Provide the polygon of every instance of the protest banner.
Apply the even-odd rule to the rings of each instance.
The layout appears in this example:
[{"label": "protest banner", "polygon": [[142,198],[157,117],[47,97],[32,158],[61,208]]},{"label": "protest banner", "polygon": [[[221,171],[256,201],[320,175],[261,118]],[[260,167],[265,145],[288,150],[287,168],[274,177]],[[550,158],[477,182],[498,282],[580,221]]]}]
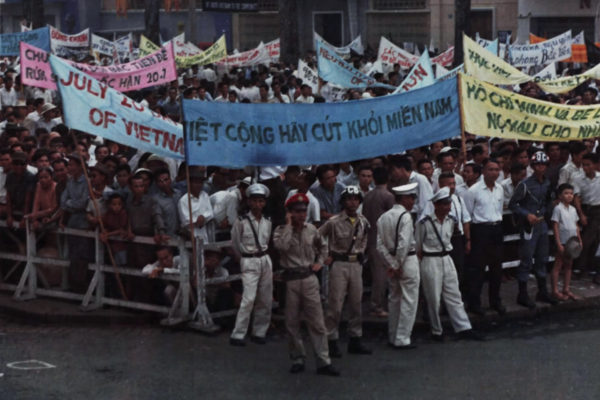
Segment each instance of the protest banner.
[{"label": "protest banner", "polygon": [[140,38],[139,50],[140,56],[143,57],[145,56],[154,53],[161,47],[155,44],[142,34]]},{"label": "protest banner", "polygon": [[121,92],[115,90],[68,64],[56,56],[50,55],[50,62],[53,72],[56,76],[58,88],[63,102],[65,122],[70,128],[75,129],[105,138],[144,151],[151,152],[164,157],[171,157],[179,160],[183,159],[184,151],[184,143],[182,126],[132,100]]},{"label": "protest banner", "polygon": [[244,52],[239,52],[228,56],[217,63],[219,65],[224,65],[228,67],[247,67],[254,66],[260,64],[268,64],[270,60],[269,49],[261,42],[258,47]]},{"label": "protest banner", "polygon": [[553,80],[557,78],[556,67],[556,63],[551,63],[536,74],[535,73],[534,78],[536,78],[539,80],[544,81],[548,81]]},{"label": "protest banner", "polygon": [[360,55],[364,54],[364,48],[362,42],[361,35],[359,35],[346,46],[338,47],[334,46],[321,37],[317,32],[313,32],[313,37],[315,45],[315,50],[317,47],[317,42],[324,44],[335,51],[339,56],[345,59],[350,57],[351,50]]},{"label": "protest banner", "polygon": [[550,39],[538,43],[522,45],[511,45],[509,49],[509,60],[511,65],[515,67],[544,66],[552,62],[560,61],[571,57],[572,53],[571,45],[572,43],[571,29],[562,34]]},{"label": "protest banner", "polygon": [[417,63],[413,67],[403,81],[393,93],[396,94],[432,85],[435,81],[434,73],[427,49],[425,50]]},{"label": "protest banner", "polygon": [[111,57],[112,58],[115,52],[115,44],[111,41],[100,36],[92,33],[91,36],[91,48],[93,53]]},{"label": "protest banner", "polygon": [[48,26],[41,28],[24,32],[0,34],[0,56],[18,56],[20,53],[19,43],[24,42],[30,44],[46,51],[50,51],[50,35]]},{"label": "protest banner", "polygon": [[267,48],[270,60],[268,61],[273,62],[279,62],[280,54],[280,39],[278,38],[265,44],[266,49]]},{"label": "protest banner", "polygon": [[63,33],[51,26],[49,26],[50,32],[50,45],[52,53],[63,58],[68,58],[72,57],[79,60],[85,58],[89,53],[90,39],[89,28],[86,29],[77,34],[69,35]]},{"label": "protest banner", "polygon": [[115,40],[114,44],[117,55],[118,61],[120,63],[125,63],[133,60],[131,54],[133,49],[132,40],[132,34],[130,33],[127,35],[122,37]]},{"label": "protest banner", "polygon": [[320,78],[327,81],[337,84],[345,88],[353,88],[382,87],[393,90],[397,87],[377,82],[374,78],[370,77],[354,68],[354,67],[347,63],[332,49],[320,42],[316,42],[317,50],[318,72]]},{"label": "protest banner", "polygon": [[549,93],[562,93],[570,91],[584,82],[589,79],[600,79],[600,64],[589,70],[579,75],[571,76],[547,80],[546,76],[538,76],[532,77],[518,70],[503,60],[484,49],[467,36],[463,34],[464,59],[465,73],[480,80],[498,85],[515,85],[526,82],[533,81],[545,91]]},{"label": "protest banner", "polygon": [[397,46],[386,38],[382,36],[380,40],[377,59],[381,61],[383,64],[390,65],[399,64],[402,69],[408,69],[418,62],[418,57]]},{"label": "protest banner", "polygon": [[442,66],[447,67],[451,66],[454,60],[454,47],[452,46],[442,53],[437,56],[432,58],[431,61],[432,63],[442,65]]},{"label": "protest banner", "polygon": [[249,104],[206,102],[184,99],[182,107],[187,138],[186,149],[186,159],[190,165],[212,165],[236,168],[251,165],[261,166],[276,165],[299,165],[343,162],[399,152],[455,136],[460,134],[458,97],[456,88],[457,82],[456,78],[418,90],[393,96],[379,97],[365,101],[313,104]]},{"label": "protest banner", "polygon": [[197,65],[201,66],[217,62],[227,57],[227,52],[225,35],[222,35],[214,44],[201,53],[193,56],[187,57],[176,57],[176,62],[177,66],[182,68],[189,67],[193,65]]},{"label": "protest banner", "polygon": [[[586,63],[588,62],[586,46],[585,45],[584,33],[582,30],[580,33],[572,38],[571,49],[572,54],[570,58],[562,60],[562,62],[581,63]],[[530,44],[540,43],[546,41],[546,39],[542,37],[537,36],[531,33],[529,33]]]},{"label": "protest banner", "polygon": [[478,32],[477,31],[475,40],[478,45],[484,48],[489,51],[494,55],[498,55],[498,39],[490,40],[485,39],[480,37]]},{"label": "protest banner", "polygon": [[558,141],[581,140],[591,138],[600,137],[600,105],[586,106],[572,106],[538,100],[499,88],[466,75],[460,74],[461,100],[463,111],[463,119],[465,131],[472,134],[505,139],[521,139],[535,141]]},{"label": "protest banner", "polygon": [[317,71],[313,70],[307,63],[300,59],[299,58],[298,65],[298,78],[302,79],[302,82],[310,86],[314,95],[318,93],[318,88],[319,80]]},{"label": "protest banner", "polygon": [[[172,46],[171,42],[157,51],[157,52],[129,63],[109,66],[95,66],[62,60],[104,84],[119,91],[138,90],[147,87],[169,83],[177,78]],[[22,82],[28,85],[50,89],[56,89],[56,85],[51,73],[51,68],[48,62],[48,53],[22,42],[21,47],[21,70]]]},{"label": "protest banner", "polygon": [[464,64],[462,64],[453,69],[449,71],[447,70],[443,67],[438,64],[436,64],[436,80],[439,81],[447,80],[451,78],[453,78],[457,76],[459,72],[464,72]]}]

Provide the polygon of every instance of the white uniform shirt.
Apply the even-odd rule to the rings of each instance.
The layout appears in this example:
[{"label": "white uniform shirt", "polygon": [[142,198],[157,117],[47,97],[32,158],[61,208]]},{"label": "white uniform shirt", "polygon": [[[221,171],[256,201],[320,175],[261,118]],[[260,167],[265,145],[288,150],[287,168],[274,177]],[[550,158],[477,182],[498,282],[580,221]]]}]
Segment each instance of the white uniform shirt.
[{"label": "white uniform shirt", "polygon": [[[381,215],[377,221],[377,249],[381,255],[387,262],[390,267],[394,269],[399,269],[406,259],[408,252],[415,250],[415,245],[412,216],[401,204],[395,204],[392,208]],[[401,224],[398,224],[400,216],[402,216]],[[390,254],[395,250],[395,255]]]},{"label": "white uniform shirt", "polygon": [[580,195],[582,204],[590,206],[595,206],[600,205],[600,172],[595,172],[594,178],[590,179],[584,174],[577,176],[575,179],[574,191]]},{"label": "white uniform shirt", "polygon": [[559,229],[559,237],[561,244],[565,244],[569,238],[577,235],[577,223],[579,219],[576,210],[573,206],[569,205],[568,208],[561,201],[554,209],[552,215],[551,220],[558,223]]},{"label": "white uniform shirt", "polygon": [[[430,218],[424,218],[417,223],[415,229],[415,240],[417,251],[422,251],[428,253],[436,253],[444,251],[451,251],[453,248],[451,244],[451,240],[454,230],[454,220],[451,216],[446,216],[441,224],[436,215],[433,213],[426,215]],[[440,241],[434,230],[433,226],[434,224],[441,239],[442,243]]]},{"label": "white uniform shirt", "polygon": [[473,224],[479,223],[498,222],[502,221],[504,198],[504,192],[502,187],[499,183],[495,182],[492,191],[487,187],[484,181],[479,181],[472,186],[464,195],[465,203],[470,214]]},{"label": "white uniform shirt", "polygon": [[414,171],[412,171],[410,175],[408,183],[418,182],[417,192],[417,199],[415,204],[411,212],[417,214],[418,220],[422,215],[427,215],[433,211],[433,205],[430,200],[433,196],[433,191],[431,185],[428,180],[425,176]]},{"label": "white uniform shirt", "polygon": [[[192,211],[192,221],[195,222],[200,215],[204,216],[204,224],[202,228],[194,227],[194,233],[195,237],[203,239],[205,243],[208,242],[208,238],[207,223],[213,219],[214,215],[208,194],[204,192],[201,192],[199,197],[190,196],[192,201],[191,207]],[[188,195],[186,194],[181,197],[178,203],[178,210],[182,227],[186,227],[190,224],[188,201]]]},{"label": "white uniform shirt", "polygon": [[469,212],[463,199],[462,199],[454,193],[451,197],[451,209],[449,215],[455,218],[457,225],[459,231],[461,235],[464,235],[464,230],[463,223],[471,223],[471,217]]},{"label": "white uniform shirt", "polygon": [[[309,191],[305,194],[309,200],[309,205],[308,203],[306,222],[311,223],[320,222],[320,205],[317,198]],[[297,188],[289,191],[286,200],[298,192]]]},{"label": "white uniform shirt", "polygon": [[[237,219],[234,223],[231,231],[232,247],[241,254],[254,254],[268,249],[268,245],[271,237],[271,233],[272,225],[270,220],[263,216],[261,218],[258,222],[252,213],[249,213],[244,216]],[[251,222],[258,237],[258,241],[260,245],[260,249],[257,248],[254,234],[250,224]]]},{"label": "white uniform shirt", "polygon": [[583,169],[580,167],[576,167],[570,159],[559,171],[559,177],[558,181],[557,186],[559,186],[564,183],[568,183],[576,187],[576,181],[580,175],[584,175]]}]

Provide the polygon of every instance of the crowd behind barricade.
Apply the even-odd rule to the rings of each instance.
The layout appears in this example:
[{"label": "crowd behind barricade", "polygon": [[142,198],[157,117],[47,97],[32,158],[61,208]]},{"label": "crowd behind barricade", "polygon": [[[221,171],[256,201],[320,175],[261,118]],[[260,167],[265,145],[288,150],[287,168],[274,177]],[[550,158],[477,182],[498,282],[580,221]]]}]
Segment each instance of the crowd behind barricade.
[{"label": "crowd behind barricade", "polygon": [[[204,242],[233,241],[224,251],[205,251],[206,276],[213,280],[206,293],[211,312],[240,307],[230,343],[243,346],[249,329],[254,342],[263,343],[271,318],[273,294],[285,310],[294,372],[303,370],[305,354],[299,332],[300,310],[304,313],[322,374],[336,374],[329,357],[340,357],[338,325],[345,300],[349,304],[348,353],[371,353],[361,340],[363,276],[370,287],[369,304],[372,316],[389,319],[389,342],[393,348],[412,348],[410,335],[419,303],[427,312],[435,341],[444,338],[439,316],[442,298],[456,333],[469,339],[482,338],[472,329],[467,313],[485,315],[481,300],[484,281],[488,280],[488,306],[501,315],[507,311],[499,292],[502,284],[518,284],[518,304],[533,310],[537,302],[556,303],[580,298],[570,288],[572,273],[600,284],[598,271],[600,211],[600,169],[596,140],[536,143],[466,135],[395,154],[338,164],[234,169],[210,166],[186,168],[184,164],[68,128],[63,122],[57,92],[22,85],[10,59],[0,62],[0,218],[8,221],[11,236],[22,239],[26,222],[37,232],[47,232],[37,247],[57,247],[57,236],[51,233],[62,227],[93,230],[102,225],[101,239],[109,245],[117,266],[138,269],[150,278],[178,272],[180,257],[165,242],[180,235],[201,238]],[[360,100],[389,94],[386,89],[346,90],[340,98],[340,89],[322,80],[316,93],[298,77],[293,67],[276,64],[251,68],[234,68],[226,72],[209,66],[180,71],[180,78],[169,85],[127,94],[154,111],[180,121],[180,98],[225,102],[258,103],[311,103]],[[69,289],[82,294],[88,288],[94,243],[89,239],[67,236]],[[155,279],[126,278],[125,291],[130,299],[168,304],[173,301],[174,288]],[[532,83],[522,84],[518,91],[527,96],[570,104],[596,104],[599,94],[593,81],[563,96],[545,95]],[[502,270],[504,234],[519,233],[518,268],[507,272]],[[323,264],[330,266],[327,308],[323,315],[317,274]],[[397,65],[387,74],[375,73],[376,80],[398,86],[404,72]],[[273,289],[272,271],[282,269],[287,295]],[[137,236],[153,237],[155,245],[110,240],[116,238],[131,239]],[[537,278],[537,295],[528,294],[527,283],[531,273]],[[354,66],[367,71],[374,60],[355,59]],[[242,282],[227,282],[228,275],[242,273]],[[5,231],[1,232],[3,247],[13,247]],[[115,286],[108,283],[109,294],[119,296]],[[307,55],[308,66],[314,66],[314,54]],[[548,266],[550,253],[555,254],[553,264]],[[419,302],[419,287],[426,301]]]}]

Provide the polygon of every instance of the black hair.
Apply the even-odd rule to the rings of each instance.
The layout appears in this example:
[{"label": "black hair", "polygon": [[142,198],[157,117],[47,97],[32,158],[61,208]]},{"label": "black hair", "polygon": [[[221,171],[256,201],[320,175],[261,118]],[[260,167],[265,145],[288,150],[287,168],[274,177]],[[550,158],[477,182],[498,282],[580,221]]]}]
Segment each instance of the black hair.
[{"label": "black hair", "polygon": [[567,183],[562,183],[564,184],[559,185],[557,189],[557,193],[560,194],[564,191],[567,190],[574,190],[574,188],[571,184]]}]

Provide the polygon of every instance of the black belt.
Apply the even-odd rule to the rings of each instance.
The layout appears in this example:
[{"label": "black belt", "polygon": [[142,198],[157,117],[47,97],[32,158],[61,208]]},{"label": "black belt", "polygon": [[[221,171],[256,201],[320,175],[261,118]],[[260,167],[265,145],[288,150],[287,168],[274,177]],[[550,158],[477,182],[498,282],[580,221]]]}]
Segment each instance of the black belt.
[{"label": "black belt", "polygon": [[258,258],[268,254],[268,251],[260,251],[262,252],[252,253],[243,253],[240,255],[244,258]]},{"label": "black belt", "polygon": [[443,251],[441,252],[423,252],[423,257],[443,257],[451,254],[447,251]]},{"label": "black belt", "polygon": [[334,261],[351,262],[358,262],[362,260],[363,255],[362,253],[348,254],[331,253],[331,255]]},{"label": "black belt", "polygon": [[312,269],[309,267],[305,267],[307,268],[300,268],[284,269],[282,273],[282,278],[286,281],[290,281],[303,279],[308,277],[312,275],[313,273]]},{"label": "black belt", "polygon": [[418,254],[415,252],[417,251],[409,251],[407,254],[407,256],[410,256]]},{"label": "black belt", "polygon": [[498,221],[494,222],[489,222],[477,223],[473,223],[473,225],[488,226],[496,226],[501,224],[503,222],[501,221]]}]

